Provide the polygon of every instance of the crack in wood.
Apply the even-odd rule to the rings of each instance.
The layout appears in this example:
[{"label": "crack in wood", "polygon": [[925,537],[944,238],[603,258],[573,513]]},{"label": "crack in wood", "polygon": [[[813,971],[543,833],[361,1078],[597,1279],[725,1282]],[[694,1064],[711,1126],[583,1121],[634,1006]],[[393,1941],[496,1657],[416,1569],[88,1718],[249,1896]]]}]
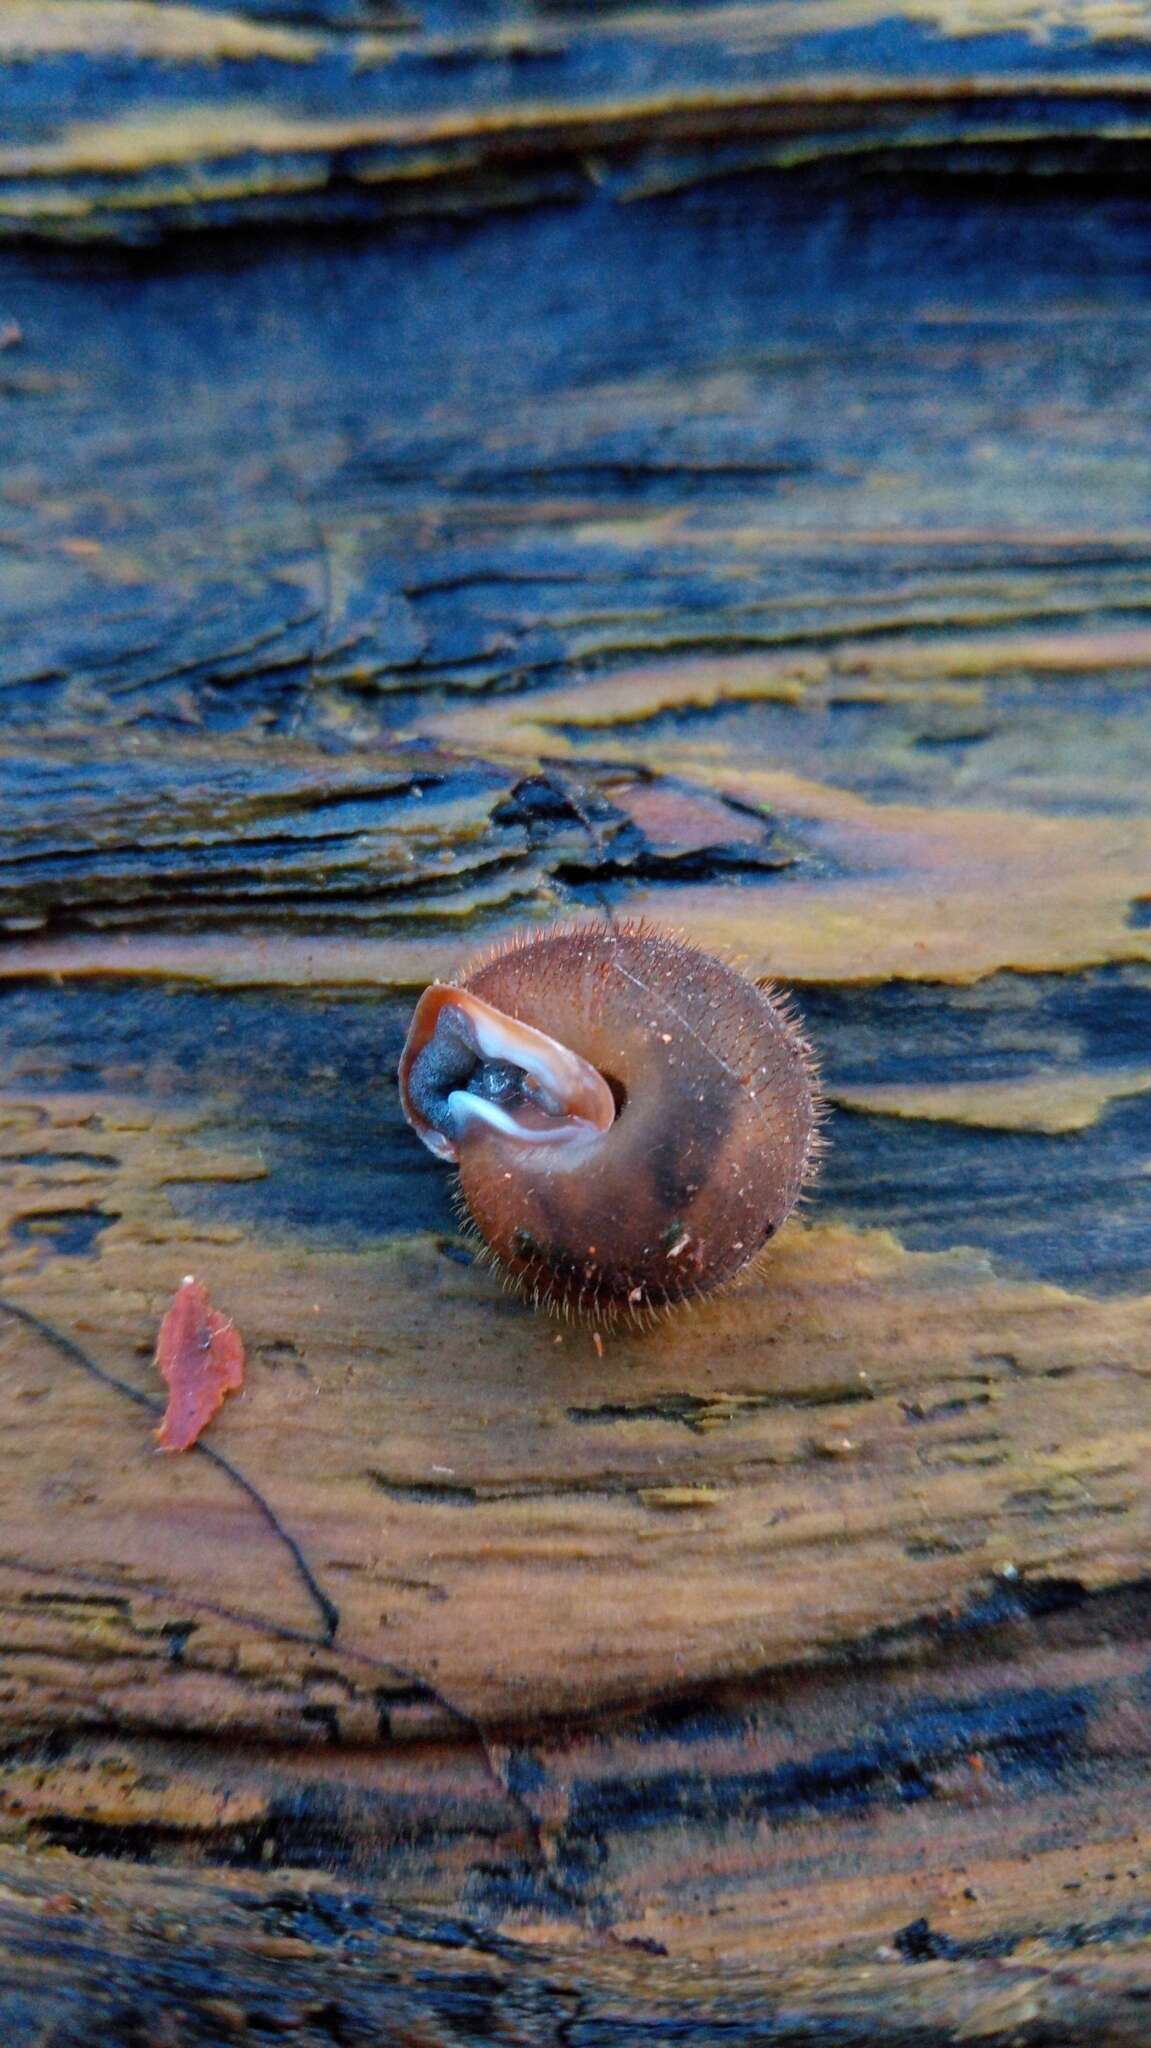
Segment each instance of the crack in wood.
[{"label": "crack in wood", "polygon": [[[319,1583],[297,1540],[287,1530],[264,1493],[228,1458],[208,1443],[198,1442],[193,1450],[225,1474],[250,1500],[287,1553],[321,1619],[322,1627],[318,1640],[326,1645],[334,1642],[340,1625],[339,1609]],[[73,1365],[77,1365],[103,1385],[161,1420],[165,1405],[102,1366],[72,1338],[28,1308],[5,1297],[0,1297],[0,1312],[23,1325]]]}]

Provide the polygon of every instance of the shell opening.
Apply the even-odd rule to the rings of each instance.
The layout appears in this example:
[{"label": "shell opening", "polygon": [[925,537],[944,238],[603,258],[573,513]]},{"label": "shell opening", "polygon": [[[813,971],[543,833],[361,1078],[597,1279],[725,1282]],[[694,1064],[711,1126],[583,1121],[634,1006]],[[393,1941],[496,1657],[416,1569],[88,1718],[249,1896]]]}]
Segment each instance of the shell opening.
[{"label": "shell opening", "polygon": [[617,1112],[612,1090],[596,1069],[558,1041],[504,1013],[465,990],[437,984],[425,992],[416,1008],[400,1064],[400,1093],[406,1117],[426,1145],[439,1157],[455,1160],[467,1139],[488,1130],[521,1145],[587,1143],[611,1126]]}]

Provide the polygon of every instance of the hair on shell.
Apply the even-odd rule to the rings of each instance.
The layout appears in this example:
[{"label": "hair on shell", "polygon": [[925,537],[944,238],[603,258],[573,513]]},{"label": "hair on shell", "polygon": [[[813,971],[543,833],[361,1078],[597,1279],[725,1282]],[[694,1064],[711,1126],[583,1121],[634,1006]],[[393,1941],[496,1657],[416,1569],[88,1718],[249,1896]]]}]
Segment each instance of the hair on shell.
[{"label": "hair on shell", "polygon": [[[460,1164],[454,1202],[462,1233],[480,1264],[498,1270],[505,1285],[545,1312],[590,1323],[596,1330],[650,1329],[679,1306],[728,1289],[751,1272],[787,1217],[809,1200],[826,1142],[817,1060],[790,992],[642,918],[612,921],[583,917],[512,933],[468,963],[454,988],[436,989],[435,1017],[458,1017],[442,1105],[443,1129],[421,1129],[423,1113],[404,1107],[425,1141]],[[563,1104],[563,1075],[589,1075],[606,1106],[594,1126]],[[412,1060],[412,1034],[401,1065],[401,1092]],[[500,1058],[489,1083],[485,1063],[494,1050]],[[606,1075],[616,1100],[614,1117],[602,1085]],[[480,1022],[467,1028],[470,1004]]]}]

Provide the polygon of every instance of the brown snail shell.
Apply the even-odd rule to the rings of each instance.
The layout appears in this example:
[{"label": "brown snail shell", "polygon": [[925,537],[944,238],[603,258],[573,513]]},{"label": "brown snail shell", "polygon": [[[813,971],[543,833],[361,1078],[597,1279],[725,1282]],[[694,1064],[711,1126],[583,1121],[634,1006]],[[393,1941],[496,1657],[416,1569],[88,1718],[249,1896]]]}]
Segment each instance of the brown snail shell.
[{"label": "brown snail shell", "polygon": [[812,1175],[820,1110],[814,1058],[787,1000],[699,949],[644,925],[584,923],[516,941],[465,971],[458,986],[432,985],[417,1004],[399,1068],[404,1115],[436,1156],[457,1162],[466,1212],[499,1265],[535,1302],[609,1323],[622,1316],[637,1319],[729,1282],[780,1228]]}]

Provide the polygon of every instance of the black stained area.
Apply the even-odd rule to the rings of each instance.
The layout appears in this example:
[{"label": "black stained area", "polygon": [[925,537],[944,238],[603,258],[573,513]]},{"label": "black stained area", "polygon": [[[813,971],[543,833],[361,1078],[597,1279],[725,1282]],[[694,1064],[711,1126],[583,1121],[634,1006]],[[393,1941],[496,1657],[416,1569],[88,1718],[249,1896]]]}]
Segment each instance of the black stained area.
[{"label": "black stained area", "polygon": [[[73,743],[44,759],[25,744],[0,760],[0,931],[50,933],[248,928],[256,915],[264,929],[366,932],[416,919],[424,930],[437,899],[450,920],[456,893],[478,883],[491,901],[531,898],[551,903],[556,887],[583,901],[588,888],[755,877],[794,866],[801,854],[763,811],[634,765],[580,763],[578,777],[532,775],[515,782],[499,768],[457,762],[404,775],[331,759],[332,747],[262,763],[222,751],[216,758],[151,752],[124,763]],[[667,808],[665,826],[646,829],[634,813],[636,800],[654,788]],[[804,845],[803,858],[826,873],[830,863]],[[350,777],[352,787],[325,787],[325,777]]]},{"label": "black stained area", "polygon": [[[201,1146],[260,1153],[267,1172],[257,1181],[215,1186],[169,1183],[165,1195],[181,1213],[238,1221],[265,1231],[290,1231],[315,1244],[379,1240],[409,1230],[452,1231],[447,1172],[431,1159],[402,1118],[396,1087],[397,1064],[412,1006],[410,999],[382,996],[369,1001],[207,993],[104,984],[58,989],[10,986],[0,997],[0,1057],[14,1096],[104,1089],[115,1072],[117,1090],[163,1107],[205,1104],[208,1122],[188,1137],[190,1164]],[[28,1208],[57,1209],[52,1165],[45,1163],[45,1196],[28,1195]]]},{"label": "black stained area", "polygon": [[[911,188],[821,191],[779,177],[626,208],[604,201],[362,239],[291,240],[264,248],[198,244],[193,260],[72,266],[58,255],[9,255],[3,313],[21,327],[20,363],[43,387],[0,397],[6,467],[16,482],[0,518],[0,600],[7,619],[2,724],[35,732],[80,725],[327,735],[335,744],[405,726],[463,691],[514,691],[648,657],[739,651],[822,652],[856,635],[962,633],[971,623],[1133,625],[1150,616],[1141,465],[1147,386],[1147,209],[1127,191],[1081,203],[1046,180],[1025,214],[966,189],[961,204]],[[964,788],[965,755],[991,751],[1019,799],[1072,749],[1065,712],[1099,699],[1093,738],[1133,804],[1147,768],[1135,686],[1008,677],[983,720],[958,707],[755,707],[754,750],[937,790]],[[709,540],[640,517],[670,507],[704,519]],[[99,563],[127,549],[137,574],[106,585]],[[1034,744],[1016,759],[988,730],[988,719]],[[1106,529],[1082,533],[1106,469]],[[73,555],[57,547],[59,507],[67,506]],[[195,398],[195,457],[184,444],[191,392]],[[50,458],[44,491],[20,488]],[[763,549],[740,540],[747,521],[765,534]]]},{"label": "black stained area", "polygon": [[[565,1413],[575,1423],[615,1427],[621,1424],[640,1424],[650,1421],[677,1423],[693,1433],[706,1434],[719,1408],[728,1405],[722,1396],[714,1399],[679,1391],[663,1393],[645,1399],[602,1402],[589,1406],[570,1406]],[[742,1415],[779,1407],[789,1409],[865,1403],[873,1398],[871,1390],[855,1381],[843,1384],[732,1398],[732,1410]]]},{"label": "black stained area", "polygon": [[[1151,1184],[1143,1166],[1151,1151],[1151,1093],[1114,1099],[1088,1129],[1054,1137],[836,1112],[829,1127],[830,1147],[817,1203],[822,1212],[890,1227],[913,1249],[972,1242],[993,1252],[1010,1267],[1089,1292],[1143,1291],[1151,1282]],[[1151,1037],[1151,970],[1135,965],[1073,976],[996,976],[967,990],[897,984],[873,991],[803,990],[801,1003],[810,1034],[824,1055],[828,1086],[865,1087],[884,1078],[922,1085],[959,1081],[1057,1079],[1062,1070],[1121,1075],[1144,1066]]]},{"label": "black stained area", "polygon": [[[802,1753],[797,1759],[753,1772],[685,1772],[682,1767],[632,1774],[626,1778],[590,1778],[574,1788],[566,1837],[573,1850],[584,1837],[621,1837],[686,1822],[725,1825],[786,1825],[840,1812],[860,1812],[878,1804],[905,1804],[947,1796],[939,1776],[976,1755],[996,1773],[998,1786],[1031,1797],[1051,1780],[1090,1774],[1089,1724],[1102,1703],[1091,1688],[1031,1688],[972,1698],[914,1700],[876,1719],[862,1713],[856,1742]],[[696,1741],[720,1741],[746,1729],[713,1710],[696,1730]]]},{"label": "black stained area", "polygon": [[[977,190],[820,189],[779,177],[624,208],[608,200],[372,237],[198,245],[176,263],[9,252],[1,311],[20,327],[21,390],[1,390],[0,607],[5,615],[2,790],[16,828],[0,854],[0,915],[72,922],[373,919],[401,893],[391,859],[418,786],[480,802],[483,886],[618,894],[685,876],[759,885],[763,904],[827,856],[747,814],[689,846],[638,831],[621,788],[582,764],[576,795],[545,759],[493,776],[435,755],[422,720],[491,694],[544,714],[547,686],[698,654],[773,653],[801,661],[895,637],[906,655],[941,634],[1142,629],[1151,615],[1143,445],[1149,384],[1148,206],[1125,188],[1083,202],[1051,180],[1021,210]],[[113,1072],[147,1099],[221,1101],[219,1139],[261,1148],[267,1177],[243,1185],[172,1188],[181,1209],[319,1243],[369,1243],[415,1227],[450,1239],[449,1177],[402,1125],[393,1088],[408,1002],[88,986],[7,992],[0,1001],[0,1054],[10,1086],[102,1089]],[[850,661],[837,691],[613,727],[611,747],[641,761],[651,736],[724,742],[721,758],[790,766],[885,797],[976,802],[993,786],[1020,808],[1146,807],[1145,675],[1137,668],[1059,677],[1004,665],[982,699],[864,701]],[[1151,1097],[1132,1096],[1077,1136],[1050,1138],[838,1114],[814,1213],[892,1228],[914,1247],[978,1244],[1016,1269],[1100,1293],[1151,1285]],[[998,976],[974,989],[806,990],[803,1005],[831,1085],[1009,1077],[1143,1062],[1151,1018],[1144,970],[1067,978]],[[318,791],[259,744],[269,735],[368,763],[354,790]],[[411,892],[420,916],[460,886],[422,863]],[[371,760],[402,728],[428,775]],[[202,744],[226,734],[258,743],[227,767]],[[102,848],[76,828],[115,815]],[[98,761],[74,740],[94,731],[108,748]],[[148,744],[107,746],[129,728]]]},{"label": "black stained area", "polygon": [[[191,991],[94,982],[68,987],[12,984],[0,997],[0,1055],[12,1095],[103,1090],[114,1072],[119,1090],[162,1105],[204,1103],[208,1122],[185,1142],[260,1153],[264,1178],[236,1183],[172,1184],[167,1195],[181,1213],[238,1222],[264,1233],[290,1232],[308,1244],[369,1243],[416,1230],[433,1231],[452,1249],[451,1174],[416,1140],[399,1111],[395,1073],[412,1006],[411,996]],[[812,1214],[893,1229],[913,1249],[982,1245],[1008,1268],[1097,1294],[1151,1286],[1151,1094],[1115,1100],[1083,1133],[1050,1137],[836,1112]],[[830,1087],[1020,1078],[1038,1072],[1123,1070],[1144,1062],[1151,1037],[1151,970],[1128,966],[1075,977],[996,976],[967,990],[897,984],[873,990],[806,989],[799,1000]],[[115,1170],[108,1168],[108,1190],[72,1209],[45,1158],[43,1190],[29,1188],[24,1232],[88,1250],[115,1209]],[[22,1133],[12,1158],[30,1155]]]},{"label": "black stained area", "polygon": [[[1088,1772],[1087,1735],[1097,1703],[1088,1688],[1038,1689],[969,1701],[932,1701],[898,1713],[848,1747],[819,1750],[768,1770],[691,1774],[679,1768],[614,1778],[593,1777],[575,1787],[565,1836],[570,1854],[578,1861],[582,1842],[648,1832],[680,1823],[757,1826],[767,1821],[779,1826],[832,1815],[860,1814],[876,1805],[903,1805],[947,1796],[940,1775],[977,1754],[995,1772],[999,1787],[1033,1797],[1049,1782]],[[722,1735],[722,1717],[717,1717],[710,1733]]]},{"label": "black stained area", "polygon": [[30,1207],[16,1215],[9,1226],[9,1240],[14,1245],[35,1247],[46,1256],[84,1256],[93,1253],[102,1232],[119,1219],[118,1212],[94,1206],[73,1207]]},{"label": "black stained area", "polygon": [[[1151,625],[1151,569],[1145,554],[1120,548],[1083,577],[1068,560],[1012,561],[1019,599],[995,595],[996,578],[972,564],[947,576],[948,589],[930,598],[926,589],[872,610],[853,600],[842,565],[809,563],[810,590],[798,597],[786,623],[761,622],[764,655],[827,656],[841,667],[793,702],[719,700],[713,707],[657,711],[626,730],[633,749],[704,747],[734,761],[748,760],[857,793],[872,802],[1017,810],[1057,816],[1146,815],[1151,758],[1151,688],[1145,666],[1125,670],[1045,671],[1032,645],[1052,636],[1135,634]],[[987,635],[1001,645],[995,671],[974,681],[963,676],[963,651]],[[613,734],[604,727],[560,727],[571,742],[595,749]],[[951,646],[959,674],[941,687],[932,671],[941,642]],[[1132,928],[1147,924],[1146,904],[1132,910]],[[866,661],[872,669],[861,679],[852,672]],[[981,605],[1002,615],[981,621]],[[730,634],[738,640],[738,620],[729,614]]]},{"label": "black stained area", "polygon": [[[430,759],[410,774],[384,763],[329,761],[331,749],[306,759],[153,750],[123,761],[114,747],[103,754],[85,743],[54,751],[25,743],[0,759],[0,929],[51,931],[228,928],[258,916],[264,927],[359,929],[401,913],[415,890],[427,895],[464,883],[473,872],[494,876],[523,858],[520,840],[497,831],[455,847],[441,817],[482,819],[485,801],[496,801],[507,779],[500,772],[466,764],[438,774]],[[460,854],[445,869],[445,851]]]},{"label": "black stained area", "polygon": [[[608,1896],[645,1837],[688,1827],[756,1836],[769,1828],[785,1886],[789,1833],[826,1819],[861,1822],[913,1805],[979,1795],[980,1781],[999,1803],[1032,1805],[1051,1820],[1057,1798],[1091,1792],[1104,1805],[1122,1800],[1125,1775],[1139,1771],[1138,1759],[1106,1753],[1096,1738],[1096,1724],[1151,1697],[1151,1666],[1085,1682],[1022,1680],[1010,1667],[1064,1672],[1069,1651],[1079,1663],[1094,1644],[1145,1649],[1149,1587],[1144,1584],[1097,1596],[1068,1581],[1004,1584],[1002,1598],[975,1605],[941,1631],[928,1630],[934,1658],[926,1668],[911,1637],[892,1662],[867,1656],[687,1693],[628,1716],[620,1730],[641,1762],[624,1776],[604,1776],[596,1743],[588,1742],[589,1771],[581,1776],[579,1744],[563,1758],[565,1822],[558,1844],[558,1867],[576,1894]],[[546,1743],[513,1746],[507,1769],[508,1786],[529,1802],[548,1803],[553,1769]],[[778,1752],[781,1742],[793,1753],[787,1760],[751,1770],[740,1761],[757,1737]],[[917,1960],[927,1955],[917,1932],[907,1938]],[[1063,1931],[1072,1946],[1079,1937],[1073,1922]]]}]

